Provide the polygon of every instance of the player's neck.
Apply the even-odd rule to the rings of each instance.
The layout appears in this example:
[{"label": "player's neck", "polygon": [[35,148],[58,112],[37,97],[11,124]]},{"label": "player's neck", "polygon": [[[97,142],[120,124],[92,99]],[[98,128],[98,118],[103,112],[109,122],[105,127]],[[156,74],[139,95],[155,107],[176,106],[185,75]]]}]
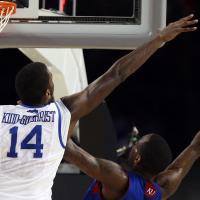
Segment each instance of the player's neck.
[{"label": "player's neck", "polygon": [[44,107],[48,104],[28,104],[20,103],[22,104],[17,104],[19,105],[27,107],[31,107],[36,108]]},{"label": "player's neck", "polygon": [[153,176],[148,173],[143,171],[144,170],[136,169],[134,171],[144,178],[146,180],[153,181]]},{"label": "player's neck", "polygon": [[21,101],[18,101],[17,104],[20,105],[24,105],[34,107],[42,107],[47,105],[51,102],[41,102],[37,104],[33,104],[25,103]]},{"label": "player's neck", "polygon": [[146,180],[152,181],[154,177],[148,173],[143,171],[140,167],[136,166],[134,167],[128,162],[126,161],[121,164],[121,165],[125,171],[130,172],[131,172],[131,171],[136,173],[140,175],[141,176]]}]

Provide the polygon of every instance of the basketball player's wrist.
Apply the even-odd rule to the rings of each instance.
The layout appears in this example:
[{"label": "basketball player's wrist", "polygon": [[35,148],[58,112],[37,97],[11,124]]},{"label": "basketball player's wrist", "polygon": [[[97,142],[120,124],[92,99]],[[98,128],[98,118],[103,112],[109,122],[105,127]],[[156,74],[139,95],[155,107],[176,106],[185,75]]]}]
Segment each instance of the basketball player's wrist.
[{"label": "basketball player's wrist", "polygon": [[165,44],[166,43],[160,34],[158,34],[155,39],[159,48],[163,47]]}]

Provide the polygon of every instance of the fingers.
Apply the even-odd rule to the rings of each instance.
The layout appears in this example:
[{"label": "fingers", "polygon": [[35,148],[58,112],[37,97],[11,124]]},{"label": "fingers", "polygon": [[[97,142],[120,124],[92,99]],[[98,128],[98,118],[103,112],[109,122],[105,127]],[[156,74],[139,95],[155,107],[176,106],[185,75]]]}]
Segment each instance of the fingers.
[{"label": "fingers", "polygon": [[191,19],[195,16],[192,14],[188,16],[180,19],[180,20],[170,23],[169,25],[176,26],[186,26],[193,25],[198,23],[198,19],[193,19],[193,20]]},{"label": "fingers", "polygon": [[195,16],[192,14],[188,16],[183,18],[176,22],[175,23],[174,25],[178,27],[184,28],[185,26],[185,29],[183,29],[187,32],[194,31],[198,28],[196,27],[187,27],[190,26],[194,25],[198,23],[198,20],[197,19],[193,19],[193,20],[191,19]]},{"label": "fingers", "polygon": [[180,34],[184,32],[192,32],[197,30],[196,23],[197,25],[198,21],[197,19],[193,19],[194,15],[192,14],[179,20],[175,22],[169,24],[166,28],[161,31],[160,36],[163,42],[167,42],[170,41]]},{"label": "fingers", "polygon": [[190,28],[183,28],[182,27],[181,32],[192,32],[197,30],[197,27],[192,27]]},{"label": "fingers", "polygon": [[198,20],[196,18],[195,20],[187,21],[182,24],[185,24],[187,26],[193,25],[198,23]]},{"label": "fingers", "polygon": [[194,25],[198,23],[198,21],[196,18],[195,20],[187,21],[183,21],[183,22],[179,24],[179,26],[184,27],[186,27]]},{"label": "fingers", "polygon": [[179,20],[177,20],[181,22],[182,21],[186,21],[191,20],[194,16],[194,14],[191,14],[187,16],[182,18]]}]

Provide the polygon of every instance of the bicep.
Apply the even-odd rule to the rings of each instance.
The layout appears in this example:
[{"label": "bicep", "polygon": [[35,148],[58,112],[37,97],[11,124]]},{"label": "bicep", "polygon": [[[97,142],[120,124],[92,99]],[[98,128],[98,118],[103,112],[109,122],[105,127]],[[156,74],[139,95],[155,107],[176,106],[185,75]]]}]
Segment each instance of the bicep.
[{"label": "bicep", "polygon": [[157,182],[161,188],[162,196],[163,196],[163,200],[166,199],[167,199],[174,194],[177,190],[182,180],[180,177],[182,177],[182,170],[180,169],[175,169],[171,170],[166,170],[158,175],[156,178]]},{"label": "bicep", "polygon": [[79,119],[78,115],[79,109],[79,107],[83,107],[82,110],[83,108],[84,110],[84,106],[80,104],[82,103],[79,103],[79,101],[81,102],[79,98],[80,95],[81,97],[81,93],[76,93],[76,94],[68,96],[61,98],[61,100],[63,103],[67,108],[70,112],[71,116],[70,124],[68,132],[68,138],[69,138],[73,135],[74,131],[74,129]]},{"label": "bicep", "polygon": [[105,185],[103,186],[113,191],[114,192],[119,192],[124,191],[127,189],[128,181],[128,177],[126,173],[124,171],[121,166],[114,162],[102,159],[98,159],[100,170],[100,181]]},{"label": "bicep", "polygon": [[67,106],[70,111],[72,115],[72,119],[78,120],[82,117],[88,114],[93,110],[101,103],[102,103],[105,98],[111,93],[116,86],[118,86],[121,81],[118,74],[117,75],[116,70],[113,69],[109,70],[104,74],[96,80],[93,82],[86,88],[82,91],[73,95],[66,97],[64,97],[61,99],[66,106]]},{"label": "bicep", "polygon": [[120,191],[125,188],[127,187],[128,182],[128,178],[126,174],[119,165],[113,162],[108,160],[100,159],[96,158],[85,151],[76,145],[70,140],[69,139],[67,147],[65,152],[64,159],[76,165],[82,171],[92,178],[97,180],[103,183],[105,187],[109,188],[111,190],[116,191]]},{"label": "bicep", "polygon": [[84,100],[84,91],[68,96],[60,98],[63,103],[69,110],[71,114],[71,121],[77,121],[79,119],[78,114],[79,111],[80,113],[80,108],[84,109],[86,105],[83,104]]}]

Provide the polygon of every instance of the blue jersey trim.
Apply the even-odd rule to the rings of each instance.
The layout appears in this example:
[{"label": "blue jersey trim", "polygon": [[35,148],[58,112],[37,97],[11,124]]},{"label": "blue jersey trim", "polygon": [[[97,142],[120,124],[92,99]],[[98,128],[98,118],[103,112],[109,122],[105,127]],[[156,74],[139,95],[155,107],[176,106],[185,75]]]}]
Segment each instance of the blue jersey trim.
[{"label": "blue jersey trim", "polygon": [[58,134],[60,143],[63,148],[65,148],[65,146],[62,139],[61,125],[62,121],[61,122],[62,119],[61,112],[59,107],[55,101],[56,108],[57,106],[58,114]]},{"label": "blue jersey trim", "polygon": [[22,104],[20,104],[20,106],[30,108],[37,108],[35,109],[40,108],[42,108],[48,106],[46,105],[50,105],[49,104],[42,106],[34,106]]}]

